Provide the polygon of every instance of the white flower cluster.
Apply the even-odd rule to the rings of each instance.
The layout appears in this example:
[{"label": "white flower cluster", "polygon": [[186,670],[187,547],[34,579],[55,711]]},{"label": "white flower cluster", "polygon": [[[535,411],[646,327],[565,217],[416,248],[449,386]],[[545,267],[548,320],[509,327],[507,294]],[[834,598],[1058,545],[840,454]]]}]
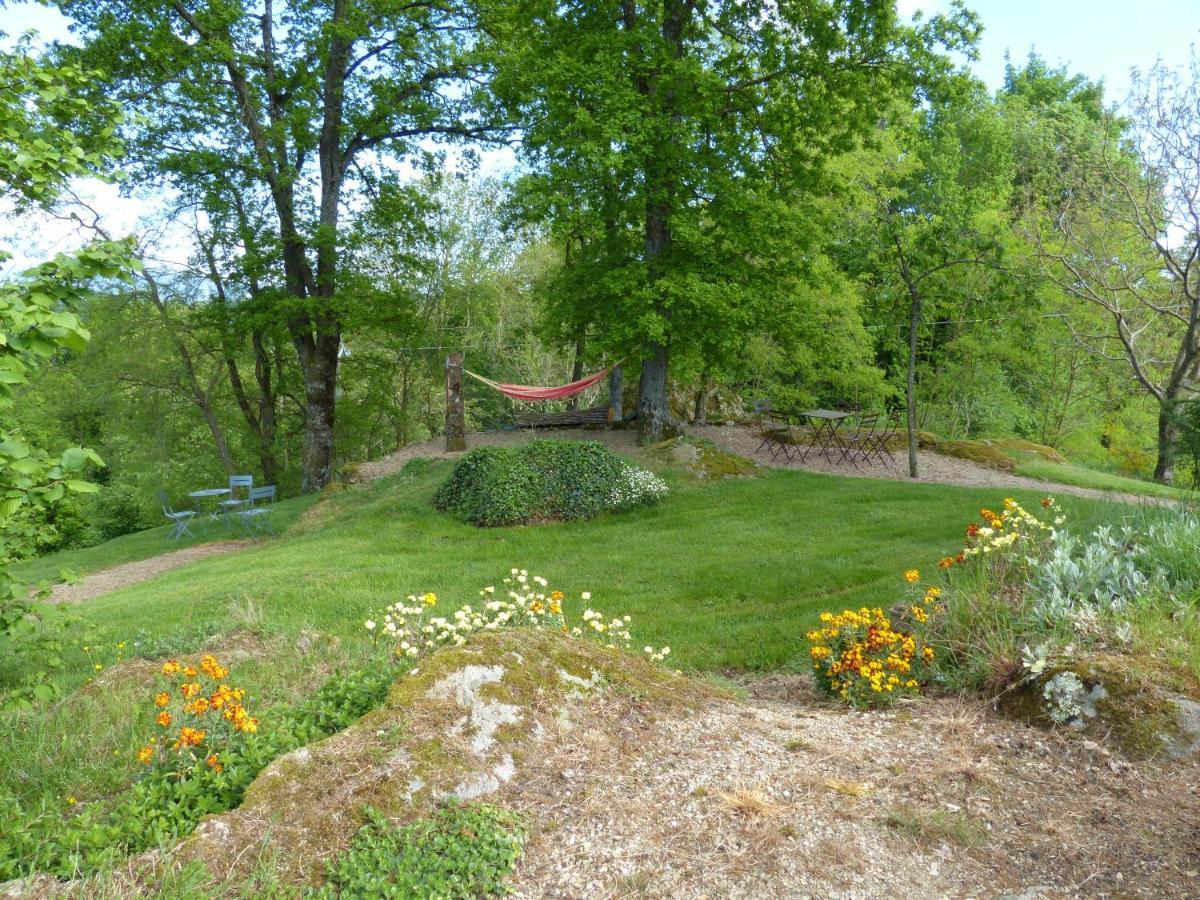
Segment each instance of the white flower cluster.
[{"label": "white flower cluster", "polygon": [[[585,609],[579,625],[570,626],[563,610],[564,595],[558,590],[548,591],[547,579],[514,567],[503,581],[506,597],[498,597],[494,585],[481,590],[478,608],[466,603],[449,617],[431,614],[438,601],[436,594],[409,595],[405,601],[392,604],[384,610],[381,630],[375,620],[367,620],[364,627],[375,636],[379,630],[393,646],[396,657],[414,658],[441,647],[463,645],[470,634],[507,627],[527,627],[556,630],[576,636],[597,639],[610,648],[629,648],[632,638],[629,628],[632,619],[628,615],[606,621],[604,614],[590,608]],[[662,662],[670,653],[670,647],[655,648],[647,645],[645,652],[654,662]],[[591,593],[586,591],[580,595],[584,602],[591,601]]]},{"label": "white flower cluster", "polygon": [[620,483],[613,487],[608,498],[609,508],[621,508],[656,502],[666,496],[668,489],[666,482],[651,472],[630,466],[626,466]]}]

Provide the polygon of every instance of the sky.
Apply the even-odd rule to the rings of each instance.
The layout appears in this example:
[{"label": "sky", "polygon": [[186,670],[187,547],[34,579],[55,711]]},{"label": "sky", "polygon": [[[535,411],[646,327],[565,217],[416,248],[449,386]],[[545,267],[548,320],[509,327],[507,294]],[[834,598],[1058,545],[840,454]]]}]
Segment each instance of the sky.
[{"label": "sky", "polygon": [[[1070,71],[1105,81],[1106,99],[1119,101],[1127,95],[1131,68],[1149,68],[1160,58],[1170,66],[1182,66],[1190,57],[1193,45],[1200,45],[1200,0],[975,0],[966,4],[979,15],[984,27],[978,61],[972,66],[977,75],[994,90],[1002,85],[1006,52],[1017,63],[1023,63],[1032,48],[1052,66],[1066,65]],[[17,252],[8,269],[20,268],[80,242],[69,227],[54,221],[16,223],[0,219],[0,243]],[[26,30],[37,30],[43,40],[71,40],[66,21],[57,11],[32,3],[14,2],[0,8],[0,31],[12,38]],[[152,206],[147,200],[119,196],[114,186],[91,182],[80,185],[78,190],[105,213],[107,225],[113,233],[128,233]],[[898,0],[899,10],[906,17],[919,12],[928,15],[948,10],[951,0]]]}]

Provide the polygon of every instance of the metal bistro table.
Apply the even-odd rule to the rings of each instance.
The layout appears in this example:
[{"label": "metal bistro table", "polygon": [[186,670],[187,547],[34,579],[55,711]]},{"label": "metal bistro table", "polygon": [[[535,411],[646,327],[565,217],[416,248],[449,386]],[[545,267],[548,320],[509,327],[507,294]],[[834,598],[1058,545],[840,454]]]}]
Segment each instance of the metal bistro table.
[{"label": "metal bistro table", "polygon": [[819,444],[820,448],[818,452],[829,458],[830,448],[840,449],[837,433],[843,421],[851,416],[851,413],[822,409],[802,411],[801,415],[807,418],[813,427],[813,442],[806,445],[801,457],[802,461],[806,460],[814,445]]},{"label": "metal bistro table", "polygon": [[214,498],[214,505],[213,509],[209,514],[209,519],[214,522],[219,518],[220,512],[220,507],[215,498],[222,497],[231,494],[231,488],[221,488],[203,489],[189,492],[188,496],[194,498],[196,502],[196,511],[198,516],[203,514],[203,505],[204,501],[210,498]]}]

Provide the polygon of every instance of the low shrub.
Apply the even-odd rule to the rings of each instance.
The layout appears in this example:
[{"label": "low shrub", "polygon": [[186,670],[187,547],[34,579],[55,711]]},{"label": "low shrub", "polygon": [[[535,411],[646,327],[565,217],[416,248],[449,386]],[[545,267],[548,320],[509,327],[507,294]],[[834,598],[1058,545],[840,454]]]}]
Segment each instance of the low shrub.
[{"label": "low shrub", "polygon": [[429,816],[399,827],[376,809],[365,809],[367,819],[348,848],[327,865],[328,883],[308,896],[320,898],[398,898],[456,900],[495,896],[506,893],[503,882],[521,857],[525,834],[516,815],[489,804],[458,805],[451,803]]},{"label": "low shrub", "polygon": [[486,527],[538,522],[574,520],[653,502],[666,495],[667,487],[657,476],[626,464],[600,442],[542,440],[511,448],[485,447],[475,449],[462,458],[434,497],[435,508],[457,514],[471,523]]}]

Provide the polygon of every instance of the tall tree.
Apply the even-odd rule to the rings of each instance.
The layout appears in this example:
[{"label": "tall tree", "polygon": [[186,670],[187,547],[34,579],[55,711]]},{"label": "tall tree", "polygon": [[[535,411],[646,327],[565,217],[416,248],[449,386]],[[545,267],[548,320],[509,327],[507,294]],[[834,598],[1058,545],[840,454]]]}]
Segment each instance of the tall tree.
[{"label": "tall tree", "polygon": [[302,368],[305,393],[302,488],[315,491],[330,480],[334,448],[336,382],[347,305],[354,301],[342,290],[345,214],[357,189],[403,159],[422,154],[421,143],[429,138],[476,136],[485,130],[471,115],[475,70],[468,57],[472,26],[471,10],[461,3],[414,0],[302,0],[281,3],[211,0],[59,0],[57,6],[78,23],[83,49],[62,48],[64,57],[79,56],[109,73],[112,95],[138,114],[127,129],[137,178],[168,183],[201,208],[229,206],[233,194],[268,198],[273,215],[269,232],[255,234],[249,252],[277,260],[273,278],[284,298],[277,304]]},{"label": "tall tree", "polygon": [[1046,263],[1046,274],[1065,293],[1101,312],[1109,325],[1105,331],[1089,330],[1090,320],[1074,327],[1077,339],[1099,357],[1124,360],[1132,376],[1158,407],[1156,481],[1173,482],[1180,405],[1193,396],[1200,381],[1200,164],[1200,56],[1195,56],[1182,73],[1159,65],[1135,76],[1129,97],[1122,108],[1106,112],[1098,128],[1079,128],[1073,120],[1046,122],[1046,140],[1053,148],[1060,176],[1059,189],[1036,210],[1039,218],[1031,228]]},{"label": "tall tree", "polygon": [[851,147],[874,128],[881,102],[908,83],[914,67],[935,61],[930,50],[942,41],[958,46],[974,25],[963,13],[910,27],[900,24],[891,2],[696,2],[692,0],[598,0],[566,6],[545,0],[518,0],[489,7],[488,32],[497,42],[496,93],[522,124],[522,150],[543,184],[547,211],[577,218],[587,212],[600,239],[591,241],[593,259],[575,261],[580,274],[590,271],[606,292],[600,338],[607,344],[643,355],[638,411],[642,441],[658,441],[673,425],[666,397],[670,355],[697,349],[704,338],[706,353],[737,353],[739,328],[771,301],[771,277],[794,278],[794,240],[774,245],[783,196],[813,189],[825,160]]}]

